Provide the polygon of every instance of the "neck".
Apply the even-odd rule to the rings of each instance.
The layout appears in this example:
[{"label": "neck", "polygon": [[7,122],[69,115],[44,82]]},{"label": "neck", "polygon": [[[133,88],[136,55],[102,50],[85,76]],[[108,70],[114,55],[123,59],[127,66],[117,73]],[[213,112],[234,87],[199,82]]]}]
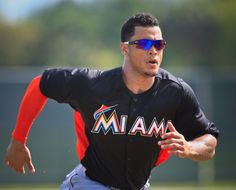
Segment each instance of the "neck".
[{"label": "neck", "polygon": [[122,67],[122,69],[123,79],[126,86],[131,92],[135,94],[139,94],[144,92],[151,88],[155,81],[155,77],[146,76],[145,74],[142,74],[135,71],[126,64],[124,63]]}]

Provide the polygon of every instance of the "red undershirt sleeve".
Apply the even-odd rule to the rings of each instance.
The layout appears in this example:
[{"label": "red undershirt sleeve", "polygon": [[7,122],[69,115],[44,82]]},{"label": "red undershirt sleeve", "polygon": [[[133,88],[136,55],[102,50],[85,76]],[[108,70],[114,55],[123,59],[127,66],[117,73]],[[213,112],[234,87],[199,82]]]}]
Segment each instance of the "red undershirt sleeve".
[{"label": "red undershirt sleeve", "polygon": [[40,84],[41,76],[37,76],[32,80],[27,89],[21,102],[19,109],[15,128],[12,133],[12,137],[16,140],[17,140],[25,144],[31,127],[34,121],[41,111],[46,103],[48,98],[41,93],[39,85]]}]

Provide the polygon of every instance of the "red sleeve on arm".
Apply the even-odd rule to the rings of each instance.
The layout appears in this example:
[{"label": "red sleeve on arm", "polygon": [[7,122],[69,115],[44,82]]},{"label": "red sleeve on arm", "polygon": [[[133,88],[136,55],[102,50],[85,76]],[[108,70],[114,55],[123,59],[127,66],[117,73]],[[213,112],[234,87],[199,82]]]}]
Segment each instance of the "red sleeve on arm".
[{"label": "red sleeve on arm", "polygon": [[167,152],[169,151],[164,149],[162,150],[161,150],[156,161],[155,166],[158,166],[168,160],[171,155]]},{"label": "red sleeve on arm", "polygon": [[39,86],[41,78],[41,76],[38,76],[33,79],[29,85],[21,102],[18,113],[16,124],[16,126],[12,133],[12,137],[16,140],[17,140],[25,144],[27,139],[28,134],[33,123],[36,118],[43,108],[46,103],[48,98],[41,93]]}]

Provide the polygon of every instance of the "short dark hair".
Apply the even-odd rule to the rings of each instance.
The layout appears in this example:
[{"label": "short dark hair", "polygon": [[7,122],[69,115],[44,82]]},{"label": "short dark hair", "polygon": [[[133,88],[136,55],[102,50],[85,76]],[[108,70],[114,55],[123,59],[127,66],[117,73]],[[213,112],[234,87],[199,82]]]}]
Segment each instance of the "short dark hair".
[{"label": "short dark hair", "polygon": [[123,25],[121,31],[121,42],[124,42],[129,41],[130,38],[134,35],[135,27],[137,26],[148,27],[159,26],[159,24],[158,19],[153,16],[152,14],[148,13],[138,13],[127,20]]}]

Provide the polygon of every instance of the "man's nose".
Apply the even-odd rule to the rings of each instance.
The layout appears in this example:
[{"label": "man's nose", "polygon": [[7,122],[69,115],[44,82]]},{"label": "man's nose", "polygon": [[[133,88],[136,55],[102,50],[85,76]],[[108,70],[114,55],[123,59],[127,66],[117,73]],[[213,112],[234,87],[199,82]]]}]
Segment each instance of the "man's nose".
[{"label": "man's nose", "polygon": [[157,53],[161,51],[157,50],[158,49],[154,46],[152,46],[149,51],[150,56],[151,55],[154,55],[159,54]]}]

